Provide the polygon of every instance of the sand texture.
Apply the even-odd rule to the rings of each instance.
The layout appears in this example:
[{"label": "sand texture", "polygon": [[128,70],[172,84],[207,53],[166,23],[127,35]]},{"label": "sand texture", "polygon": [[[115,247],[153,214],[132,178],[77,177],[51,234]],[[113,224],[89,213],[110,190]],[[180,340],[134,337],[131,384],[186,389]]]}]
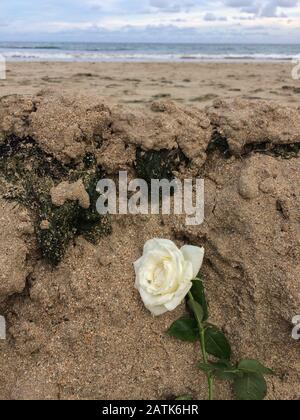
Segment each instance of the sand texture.
[{"label": "sand texture", "polygon": [[[275,370],[278,375],[268,378],[268,399],[299,399],[298,387],[300,378],[299,344],[291,339],[291,320],[300,311],[300,162],[298,154],[300,147],[300,111],[296,109],[251,99],[219,99],[202,108],[157,101],[140,109],[112,104],[89,96],[59,95],[47,92],[32,96],[12,96],[0,98],[0,132],[1,254],[0,313],[7,318],[8,340],[0,342],[0,398],[5,399],[164,399],[188,393],[199,399],[207,398],[206,378],[196,369],[199,346],[179,342],[166,336],[166,328],[186,311],[184,303],[174,312],[155,318],[145,309],[134,286],[133,262],[140,256],[146,240],[156,237],[172,238],[178,245],[191,244],[206,247],[203,269],[212,321],[226,332],[232,344],[235,358],[256,358]],[[206,178],[205,223],[198,227],[185,226],[185,216],[112,216],[108,222],[93,214],[95,180],[105,176],[116,177],[119,170],[127,170],[130,177],[150,178],[153,172],[148,159],[159,156],[158,172],[163,169],[181,178],[200,176]],[[51,191],[61,191],[61,182],[73,184],[80,180],[80,196],[64,197],[56,207],[51,200]],[[221,399],[232,399],[230,387],[223,383],[217,383],[216,395]],[[82,191],[82,184],[89,193],[91,206],[88,210],[79,204],[88,197]],[[61,232],[61,222],[67,230]]]},{"label": "sand texture", "polygon": [[294,106],[299,103],[300,88],[299,81],[292,79],[292,70],[294,65],[290,63],[235,63],[155,63],[68,63],[49,62],[45,63],[8,63],[7,81],[0,81],[0,95],[21,94],[27,95],[35,94],[42,89],[50,89],[60,93],[92,95],[105,98],[108,102],[140,107],[161,99],[170,99],[179,103],[200,106],[210,104],[217,98],[228,98],[239,97],[245,99],[270,99]]}]

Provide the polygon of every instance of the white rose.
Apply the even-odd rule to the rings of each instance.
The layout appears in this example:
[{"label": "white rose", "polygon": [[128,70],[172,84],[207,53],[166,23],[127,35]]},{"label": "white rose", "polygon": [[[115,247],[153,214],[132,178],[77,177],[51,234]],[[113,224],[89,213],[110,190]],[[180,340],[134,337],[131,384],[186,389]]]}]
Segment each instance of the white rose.
[{"label": "white rose", "polygon": [[134,264],[136,276],[136,286],[146,307],[153,315],[157,316],[173,310],[180,305],[192,287],[192,281],[197,275],[202,265],[204,254],[204,248],[186,245],[179,249],[172,241],[164,239],[152,239],[145,244],[144,249],[143,256],[138,260]]}]

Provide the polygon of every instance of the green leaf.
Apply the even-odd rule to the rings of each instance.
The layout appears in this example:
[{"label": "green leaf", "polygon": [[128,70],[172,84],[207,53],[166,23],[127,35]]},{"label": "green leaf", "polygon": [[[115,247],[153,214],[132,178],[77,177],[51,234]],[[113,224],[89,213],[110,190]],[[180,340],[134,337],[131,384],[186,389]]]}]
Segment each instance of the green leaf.
[{"label": "green leaf", "polygon": [[270,369],[266,367],[259,362],[255,360],[246,359],[241,361],[238,365],[238,369],[245,372],[250,373],[255,373],[263,375],[274,375],[274,372]]},{"label": "green leaf", "polygon": [[222,369],[214,371],[214,375],[215,377],[221,380],[230,381],[234,381],[238,378],[242,377],[242,374],[239,372],[233,369],[234,370],[225,370],[227,369],[221,370]]},{"label": "green leaf", "polygon": [[195,316],[195,317],[199,324],[202,324],[204,313],[201,305],[196,301],[192,299],[191,298],[188,302],[190,308],[193,312]]},{"label": "green leaf", "polygon": [[183,317],[174,322],[171,326],[167,332],[170,336],[174,337],[186,342],[194,342],[198,340],[199,338],[199,333],[197,324],[196,320],[195,320],[191,318]]},{"label": "green leaf", "polygon": [[215,369],[213,373],[216,378],[223,380],[235,380],[237,377],[242,375],[239,371],[226,360],[220,360],[220,361],[212,363],[211,362],[211,366]]},{"label": "green leaf", "polygon": [[220,360],[216,362],[210,362],[210,365],[214,367],[216,369],[227,369],[229,368],[234,369],[234,368],[228,360]]},{"label": "green leaf", "polygon": [[189,395],[183,395],[181,396],[180,396],[175,399],[176,401],[193,400],[193,396]]},{"label": "green leaf", "polygon": [[264,378],[261,374],[251,373],[247,373],[243,377],[235,379],[234,386],[234,390],[237,400],[248,401],[258,401],[262,400],[266,397],[267,393],[267,386],[266,382]]},{"label": "green leaf", "polygon": [[207,321],[209,316],[208,311],[208,307],[206,299],[204,286],[202,280],[198,279],[196,279],[192,281],[193,285],[191,291],[191,292],[194,298],[201,306],[203,310],[203,322]]},{"label": "green leaf", "polygon": [[207,353],[216,357],[223,360],[230,360],[231,354],[231,348],[229,343],[225,335],[217,327],[213,326],[208,326],[205,331],[205,346]]},{"label": "green leaf", "polygon": [[238,377],[244,375],[240,372],[227,361],[218,361],[220,362],[213,363],[211,362],[207,364],[201,363],[198,364],[198,368],[204,372],[204,373],[212,375],[222,380],[234,380]]},{"label": "green leaf", "polygon": [[211,365],[212,364],[198,363],[198,368],[202,371],[207,374],[209,374],[213,373],[214,369]]}]

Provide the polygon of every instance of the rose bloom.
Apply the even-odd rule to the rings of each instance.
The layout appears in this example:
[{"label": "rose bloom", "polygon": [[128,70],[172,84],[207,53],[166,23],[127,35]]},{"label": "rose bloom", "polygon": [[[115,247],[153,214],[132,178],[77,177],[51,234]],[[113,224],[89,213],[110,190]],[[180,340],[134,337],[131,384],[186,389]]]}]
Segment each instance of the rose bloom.
[{"label": "rose bloom", "polygon": [[135,286],[139,291],[144,304],[151,313],[156,316],[161,315],[178,307],[184,299],[192,287],[192,281],[198,274],[203,262],[204,254],[204,248],[194,246],[186,245],[179,249],[172,241],[164,239],[153,239],[146,242],[144,249],[143,256],[134,263],[136,278]]}]

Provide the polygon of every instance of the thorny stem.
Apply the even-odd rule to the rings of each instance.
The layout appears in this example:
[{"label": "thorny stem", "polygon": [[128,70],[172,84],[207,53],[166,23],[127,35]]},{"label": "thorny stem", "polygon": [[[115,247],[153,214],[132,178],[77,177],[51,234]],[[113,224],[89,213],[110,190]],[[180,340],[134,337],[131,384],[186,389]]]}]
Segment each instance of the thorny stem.
[{"label": "thorny stem", "polygon": [[[196,319],[198,326],[200,334],[200,343],[203,360],[205,364],[208,364],[208,358],[206,350],[205,341],[205,330],[202,323],[198,318],[196,315]],[[207,376],[209,392],[209,401],[211,401],[214,399],[213,394],[213,380],[212,376],[208,372]],[[194,301],[195,300],[191,292],[190,291],[188,295],[190,299],[190,300]]]}]

